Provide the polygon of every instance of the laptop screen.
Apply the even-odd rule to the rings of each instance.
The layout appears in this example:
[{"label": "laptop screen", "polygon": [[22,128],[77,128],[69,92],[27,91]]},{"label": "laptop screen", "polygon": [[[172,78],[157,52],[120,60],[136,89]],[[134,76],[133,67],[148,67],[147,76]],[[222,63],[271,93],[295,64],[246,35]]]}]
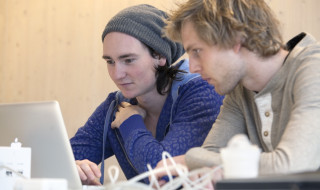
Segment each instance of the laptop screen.
[{"label": "laptop screen", "polygon": [[31,147],[31,178],[64,178],[68,180],[69,189],[82,189],[81,182],[77,170],[68,137],[58,102],[54,101],[50,101],[46,102],[17,103],[11,104],[0,104],[0,146],[9,146],[17,137],[22,144],[22,147]]}]

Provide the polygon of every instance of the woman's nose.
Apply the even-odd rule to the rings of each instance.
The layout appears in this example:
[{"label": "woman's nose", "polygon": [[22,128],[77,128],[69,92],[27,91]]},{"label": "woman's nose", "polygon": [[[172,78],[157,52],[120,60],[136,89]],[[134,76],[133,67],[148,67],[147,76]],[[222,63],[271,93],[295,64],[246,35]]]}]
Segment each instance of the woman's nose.
[{"label": "woman's nose", "polygon": [[113,75],[115,79],[121,79],[125,77],[126,75],[126,71],[125,67],[121,64],[117,63],[115,63],[113,71]]}]

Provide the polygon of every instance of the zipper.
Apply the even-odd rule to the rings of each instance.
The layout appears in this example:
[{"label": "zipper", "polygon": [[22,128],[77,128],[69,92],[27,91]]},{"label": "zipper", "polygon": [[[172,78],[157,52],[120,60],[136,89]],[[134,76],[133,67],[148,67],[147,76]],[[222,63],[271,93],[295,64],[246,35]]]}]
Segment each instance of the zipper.
[{"label": "zipper", "polygon": [[170,122],[169,122],[166,127],[164,133],[164,138],[167,134],[170,126]]},{"label": "zipper", "polygon": [[[134,167],[127,154],[124,147],[121,142],[118,132],[117,128],[116,130],[115,128],[115,133],[118,141],[125,156],[127,161],[128,161],[129,164],[132,168],[137,174],[137,175],[139,174],[138,170]],[[118,93],[115,98],[116,100],[116,106],[114,108],[113,114],[114,112],[114,110],[115,112],[119,104],[119,102],[121,103],[119,99]]]},{"label": "zipper", "polygon": [[139,173],[135,167],[134,167],[127,154],[124,147],[121,142],[120,139],[119,135],[117,130],[115,130],[116,136],[118,141],[125,156],[127,160],[130,165],[138,175]]}]

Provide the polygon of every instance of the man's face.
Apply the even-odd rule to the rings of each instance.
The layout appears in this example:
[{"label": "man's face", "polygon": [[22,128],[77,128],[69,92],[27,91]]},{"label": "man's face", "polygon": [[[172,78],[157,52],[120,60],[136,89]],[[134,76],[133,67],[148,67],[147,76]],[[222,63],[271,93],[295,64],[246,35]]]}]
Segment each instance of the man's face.
[{"label": "man's face", "polygon": [[192,72],[201,74],[202,78],[215,87],[215,89],[219,94],[223,95],[231,92],[244,76],[245,72],[245,65],[240,60],[239,54],[231,48],[229,49],[222,49],[215,45],[210,45],[201,39],[199,37],[195,30],[193,25],[191,21],[187,21],[183,23],[181,30],[181,36],[184,47],[189,56],[190,70]]},{"label": "man's face", "polygon": [[123,33],[115,32],[111,32],[105,36],[103,44],[103,58],[106,60],[110,77],[121,91],[124,96],[128,98],[132,98],[145,95],[156,90],[155,66],[157,66],[159,61],[151,56],[149,50],[140,41],[133,37],[129,35]]}]

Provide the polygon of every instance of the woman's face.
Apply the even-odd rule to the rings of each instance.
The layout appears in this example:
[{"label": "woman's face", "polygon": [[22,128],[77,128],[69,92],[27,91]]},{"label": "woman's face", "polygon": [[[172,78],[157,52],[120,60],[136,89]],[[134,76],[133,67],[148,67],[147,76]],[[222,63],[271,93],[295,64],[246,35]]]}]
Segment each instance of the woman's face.
[{"label": "woman's face", "polygon": [[110,77],[117,86],[122,93],[126,98],[133,98],[156,92],[156,83],[155,68],[163,64],[160,59],[156,59],[152,57],[147,47],[135,38],[129,35],[123,33],[117,32],[111,32],[105,36],[103,43],[103,57],[106,61]]}]

